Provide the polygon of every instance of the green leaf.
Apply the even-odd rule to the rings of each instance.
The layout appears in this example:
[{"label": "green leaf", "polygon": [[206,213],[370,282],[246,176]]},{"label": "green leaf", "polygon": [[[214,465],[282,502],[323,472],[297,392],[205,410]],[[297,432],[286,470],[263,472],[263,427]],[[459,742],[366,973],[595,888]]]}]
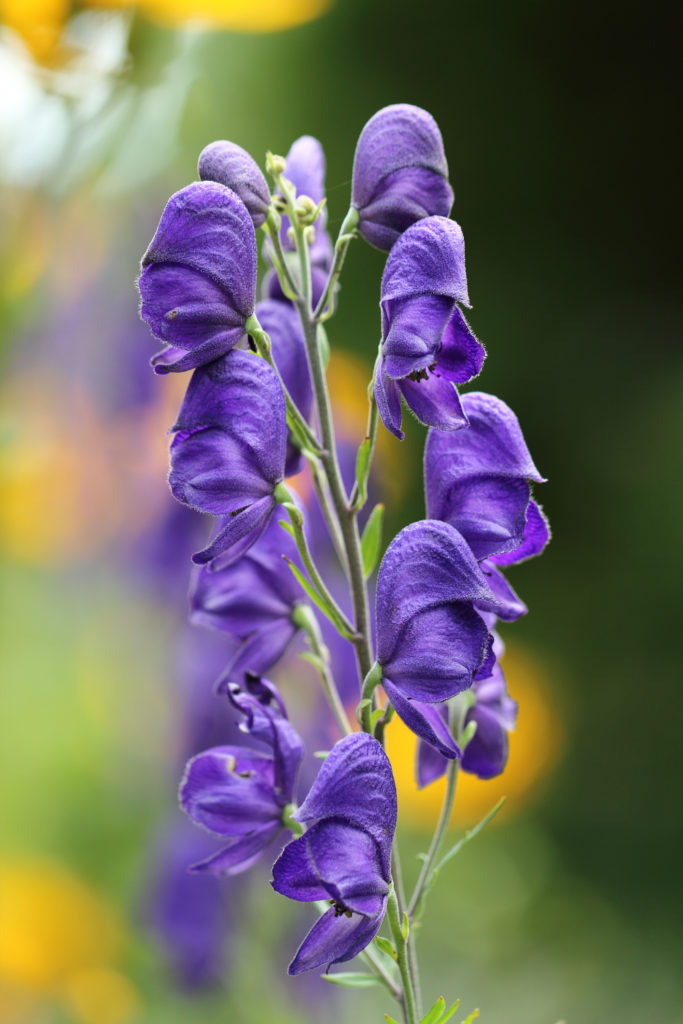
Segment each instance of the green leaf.
[{"label": "green leaf", "polygon": [[385,1020],[388,1024],[398,1024],[398,1022],[387,1014],[384,1014]]},{"label": "green leaf", "polygon": [[290,521],[283,520],[279,520],[277,524],[291,536],[296,540],[296,535],[293,527]]},{"label": "green leaf", "polygon": [[[502,797],[485,817],[475,826],[464,835],[441,859],[434,869],[435,873],[441,870],[446,863],[459,853],[463,846],[481,832],[485,827],[495,816],[504,804],[506,798]],[[462,1023],[467,1024],[467,1022]]]},{"label": "green leaf", "polygon": [[450,1008],[446,1010],[444,1014],[438,1020],[437,1024],[446,1024],[446,1022],[450,1020],[458,1008],[460,1004],[459,998]]},{"label": "green leaf", "polygon": [[404,912],[401,928],[401,933],[403,937],[404,941],[407,941],[410,927],[409,918],[407,912]]},{"label": "green leaf", "polygon": [[331,975],[327,974],[320,975],[327,982],[343,987],[354,988],[363,988],[370,987],[374,985],[381,984],[379,978],[374,975],[357,972],[342,972]]},{"label": "green leaf", "polygon": [[425,1016],[421,1019],[420,1024],[438,1024],[438,1023],[445,1008],[445,1000],[442,996],[437,1001],[430,1009]]},{"label": "green leaf", "polygon": [[358,489],[358,496],[357,503],[358,507],[362,507],[367,500],[367,483],[369,475],[370,464],[370,460],[372,452],[372,445],[370,437],[366,437],[361,444],[357,453],[356,466],[356,481]]},{"label": "green leaf", "polygon": [[361,540],[361,549],[364,575],[366,579],[370,576],[374,569],[378,559],[381,543],[384,512],[384,505],[380,503],[373,508],[366,524]]},{"label": "green leaf", "polygon": [[372,702],[370,698],[363,698],[359,703],[356,708],[356,719],[362,727],[363,724],[363,714],[366,709],[371,706]]},{"label": "green leaf", "polygon": [[312,602],[332,621],[339,633],[347,639],[351,639],[351,635],[340,624],[333,610],[330,606],[298,568],[289,558],[283,556],[290,569]]},{"label": "green leaf", "polygon": [[371,733],[374,734],[375,728],[378,722],[385,714],[386,708],[380,707],[372,713],[370,721],[370,725]]},{"label": "green leaf", "polygon": [[389,956],[395,961],[397,958],[397,954],[392,942],[387,938],[383,936],[377,936],[375,939],[375,943],[381,951]]},{"label": "green leaf", "polygon": [[475,1009],[461,1024],[471,1024],[479,1015],[479,1010]]}]

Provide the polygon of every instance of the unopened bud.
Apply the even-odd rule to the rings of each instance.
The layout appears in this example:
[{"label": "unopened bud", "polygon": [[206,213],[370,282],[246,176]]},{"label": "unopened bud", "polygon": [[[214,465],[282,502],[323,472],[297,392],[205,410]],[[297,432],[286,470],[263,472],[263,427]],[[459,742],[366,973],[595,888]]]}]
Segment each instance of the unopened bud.
[{"label": "unopened bud", "polygon": [[273,177],[277,177],[283,173],[285,169],[285,158],[281,156],[268,152],[266,155],[266,167],[267,173]]}]

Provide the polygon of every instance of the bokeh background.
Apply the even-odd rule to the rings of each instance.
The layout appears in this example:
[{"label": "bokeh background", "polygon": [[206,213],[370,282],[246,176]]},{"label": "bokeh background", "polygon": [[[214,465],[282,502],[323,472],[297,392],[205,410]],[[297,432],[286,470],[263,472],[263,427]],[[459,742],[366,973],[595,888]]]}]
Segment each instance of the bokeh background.
[{"label": "bokeh background", "polygon": [[[459,998],[487,1024],[675,1024],[682,1021],[679,918],[681,817],[675,801],[680,742],[681,386],[679,279],[681,224],[676,220],[680,173],[674,159],[676,36],[656,4],[435,1],[423,5],[391,0],[150,0],[134,3],[0,0],[1,337],[0,548],[2,559],[1,651],[0,1021],[4,1024],[199,1024],[383,1019],[382,993],[343,993],[313,979],[289,981],[284,969],[311,916],[269,890],[267,865],[234,882],[188,881],[183,867],[201,854],[202,836],[184,823],[173,802],[183,758],[216,724],[209,688],[225,653],[210,635],[184,627],[188,563],[196,526],[172,508],[165,490],[166,438],[183,382],[155,379],[146,366],[155,345],[137,319],[135,273],[168,195],[195,178],[197,154],[213,138],[232,138],[260,159],[306,132],[320,137],[327,151],[330,228],[336,230],[347,208],[354,143],[363,124],[381,105],[404,100],[430,109],[442,128],[456,196],[454,214],[466,234],[473,325],[490,353],[478,385],[501,396],[517,411],[546,484],[541,494],[555,537],[543,559],[516,570],[514,581],[533,613],[507,633],[506,671],[521,714],[503,779],[463,785],[452,827],[455,838],[505,793],[509,800],[495,823],[452,863],[427,914],[420,950],[427,994]],[[351,440],[363,431],[362,396],[378,338],[380,254],[356,242],[347,261],[339,313],[331,330],[335,395]],[[422,513],[419,428],[413,423],[404,446],[381,449],[392,532]],[[389,735],[399,777],[404,860],[413,874],[439,798],[411,787],[409,742],[396,730]],[[313,683],[293,662],[284,685],[302,724]]]}]

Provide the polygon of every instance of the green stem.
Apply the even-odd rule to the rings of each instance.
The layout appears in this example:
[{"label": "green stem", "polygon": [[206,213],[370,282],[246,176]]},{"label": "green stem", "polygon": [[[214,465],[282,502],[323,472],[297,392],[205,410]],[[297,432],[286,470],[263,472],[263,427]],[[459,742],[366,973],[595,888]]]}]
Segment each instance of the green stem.
[{"label": "green stem", "polygon": [[334,287],[340,277],[347,251],[351,241],[355,236],[353,232],[359,220],[359,211],[351,206],[344,219],[335,246],[334,260],[324,290],[313,314],[314,321],[321,322],[330,318],[334,313],[335,298]]},{"label": "green stem", "polygon": [[309,462],[314,489],[318,498],[329,533],[334,545],[336,553],[344,572],[348,575],[348,564],[343,539],[334,509],[331,505],[325,483],[318,460],[311,458]]},{"label": "green stem", "polygon": [[381,981],[388,990],[394,999],[400,1004],[402,996],[401,990],[387,971],[380,961],[375,958],[371,951],[371,947],[369,946],[362,952],[361,957]]},{"label": "green stem", "polygon": [[295,608],[292,616],[294,623],[304,630],[312,653],[315,657],[314,664],[318,672],[324,692],[339,727],[343,735],[348,735],[353,731],[342,702],[330,666],[329,651],[324,643],[318,622],[310,607],[305,604],[300,604]]},{"label": "green stem", "polygon": [[[422,1000],[415,938],[415,934],[411,927],[406,942],[406,953],[414,991],[416,1007],[419,1016],[422,1016]],[[402,920],[407,905],[399,854],[398,845],[395,841],[392,848],[392,877],[394,881],[400,914]]]},{"label": "green stem", "polygon": [[419,1019],[411,972],[407,954],[406,943],[402,929],[402,923],[397,896],[393,885],[389,893],[387,905],[387,913],[397,954],[397,960],[403,987],[401,1006],[405,1024],[418,1024]]},{"label": "green stem", "polygon": [[[378,409],[374,394],[374,376],[368,387],[370,407],[369,405],[368,420],[366,430],[365,441],[369,441],[370,445],[370,449],[368,457],[368,467],[371,465],[374,454],[378,431],[379,416]],[[358,481],[355,481],[353,487],[349,503],[352,508],[357,512],[363,507],[364,503],[361,496]]]}]

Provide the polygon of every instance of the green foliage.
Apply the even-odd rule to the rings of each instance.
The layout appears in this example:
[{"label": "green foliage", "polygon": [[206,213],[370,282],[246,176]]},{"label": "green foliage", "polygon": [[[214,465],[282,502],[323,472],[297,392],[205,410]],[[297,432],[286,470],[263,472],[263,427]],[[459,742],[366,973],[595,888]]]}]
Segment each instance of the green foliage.
[{"label": "green foliage", "polygon": [[384,507],[383,503],[378,503],[373,509],[366,524],[361,540],[361,549],[364,575],[366,579],[371,575],[376,565],[380,552],[384,514]]}]

